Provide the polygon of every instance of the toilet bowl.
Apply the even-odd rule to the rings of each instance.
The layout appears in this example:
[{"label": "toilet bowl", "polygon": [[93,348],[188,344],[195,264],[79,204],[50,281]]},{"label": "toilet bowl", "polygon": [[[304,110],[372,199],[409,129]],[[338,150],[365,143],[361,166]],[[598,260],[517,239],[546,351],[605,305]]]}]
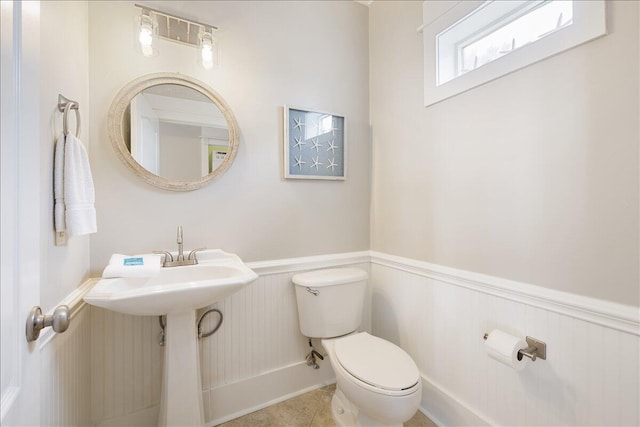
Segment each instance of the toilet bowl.
[{"label": "toilet bowl", "polygon": [[321,343],[329,355],[330,362],[336,376],[337,387],[332,400],[332,414],[337,423],[342,426],[400,426],[414,415],[420,403],[422,389],[419,370],[408,354],[394,344],[364,332],[333,339],[323,339]]},{"label": "toilet bowl", "polygon": [[329,357],[330,363],[336,375],[336,390],[332,399],[332,416],[339,426],[400,426],[415,414],[420,403],[422,391],[420,373],[415,363],[404,350],[392,343],[364,332],[356,332],[361,322],[366,286],[367,272],[354,268],[337,268],[298,274],[292,278],[295,288],[301,334],[311,338],[319,338]]}]

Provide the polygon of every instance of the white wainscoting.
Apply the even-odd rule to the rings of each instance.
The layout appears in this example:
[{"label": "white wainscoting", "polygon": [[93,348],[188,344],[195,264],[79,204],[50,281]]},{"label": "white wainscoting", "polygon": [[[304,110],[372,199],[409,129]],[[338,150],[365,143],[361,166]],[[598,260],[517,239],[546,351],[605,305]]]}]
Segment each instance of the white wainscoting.
[{"label": "white wainscoting", "polygon": [[[314,388],[333,382],[333,374],[327,361],[318,372],[304,364],[308,348],[307,340],[300,334],[294,288],[290,278],[296,273],[315,269],[349,265],[369,271],[369,252],[355,253],[259,262],[247,264],[260,276],[257,280],[237,293],[212,306],[223,312],[224,323],[215,334],[201,341],[201,366],[205,419],[208,425],[214,425]],[[155,425],[161,390],[163,348],[158,345],[157,336],[160,330],[157,317],[128,316],[93,307],[92,312],[92,408],[94,422],[98,425],[116,425],[134,421],[138,425]],[[214,313],[203,321],[203,330],[210,330],[218,318]],[[370,303],[367,303],[362,328],[370,331]]]},{"label": "white wainscoting", "polygon": [[75,291],[61,303],[69,306],[72,313],[69,329],[60,335],[52,333],[50,328],[44,331],[37,343],[40,347],[42,368],[41,373],[41,426],[86,426],[92,424],[91,413],[90,387],[91,379],[90,348],[90,307],[84,304],[80,296],[91,286],[87,283]]},{"label": "white wainscoting", "polygon": [[[333,381],[333,374],[327,360],[317,372],[304,364],[308,344],[299,332],[292,275],[298,272],[337,266],[356,266],[369,271],[371,296],[364,315],[363,329],[396,343],[410,353],[423,373],[424,390],[421,410],[440,425],[640,425],[639,392],[640,311],[636,308],[374,252],[362,252],[252,263],[248,264],[260,277],[242,291],[214,305],[224,313],[224,324],[217,333],[201,342],[202,385],[207,424],[214,425]],[[88,281],[64,302],[76,307],[71,328],[64,334],[45,333],[41,345],[43,361],[43,388],[52,398],[43,400],[43,425],[156,425],[161,387],[163,352],[156,339],[160,329],[157,317],[126,316],[82,304],[81,297],[94,281]],[[548,343],[548,359],[530,363],[524,371],[518,373],[486,357],[482,335],[496,328],[518,336],[530,335]],[[203,325],[208,329],[216,318],[212,315]]]},{"label": "white wainscoting", "polygon": [[[423,412],[440,425],[617,425],[636,425],[640,424],[639,360],[640,338],[638,308],[597,300],[538,287],[373,252],[371,256],[373,333],[396,343],[409,352],[420,368],[425,386],[422,403]],[[522,337],[529,335],[547,342],[547,359],[530,363],[522,372],[517,372],[489,358],[484,351],[483,334],[495,328]]]},{"label": "white wainscoting", "polygon": [[92,396],[92,415],[96,425],[125,423],[125,417],[141,413],[149,414],[150,418],[144,418],[143,425],[154,425],[157,420],[157,412],[147,410],[159,404],[161,391],[163,356],[164,352],[157,339],[161,329],[157,317],[145,316],[129,316],[92,306],[91,332]]}]

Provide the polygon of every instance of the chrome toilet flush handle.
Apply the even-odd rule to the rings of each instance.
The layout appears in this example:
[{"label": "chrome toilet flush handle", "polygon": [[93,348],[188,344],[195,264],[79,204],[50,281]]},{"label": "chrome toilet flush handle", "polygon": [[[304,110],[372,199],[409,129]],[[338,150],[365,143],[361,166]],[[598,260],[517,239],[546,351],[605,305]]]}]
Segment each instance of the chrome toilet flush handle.
[{"label": "chrome toilet flush handle", "polygon": [[314,295],[314,296],[318,296],[320,292],[319,291],[319,290],[308,287],[306,287],[305,290],[310,293]]}]

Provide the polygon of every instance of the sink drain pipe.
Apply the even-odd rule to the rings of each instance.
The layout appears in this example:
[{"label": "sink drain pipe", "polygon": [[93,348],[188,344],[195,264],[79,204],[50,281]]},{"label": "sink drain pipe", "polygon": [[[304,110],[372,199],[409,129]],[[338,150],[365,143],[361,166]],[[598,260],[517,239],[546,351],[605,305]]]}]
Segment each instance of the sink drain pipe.
[{"label": "sink drain pipe", "polygon": [[[213,308],[206,311],[201,315],[197,323],[198,338],[200,339],[209,337],[215,333],[219,329],[223,322],[223,315],[221,311],[217,309]],[[206,316],[214,312],[218,314],[219,318],[218,322],[215,327],[211,330],[207,332],[202,332],[202,323]],[[160,346],[164,346],[165,338],[166,316],[159,316],[159,322],[161,329],[158,337],[158,341]]]}]

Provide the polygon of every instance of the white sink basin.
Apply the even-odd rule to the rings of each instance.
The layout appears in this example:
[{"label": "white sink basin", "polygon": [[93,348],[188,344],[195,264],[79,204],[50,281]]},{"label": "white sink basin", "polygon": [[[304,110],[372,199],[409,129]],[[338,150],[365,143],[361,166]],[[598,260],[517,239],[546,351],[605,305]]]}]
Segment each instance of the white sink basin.
[{"label": "white sink basin", "polygon": [[206,250],[198,253],[199,263],[195,265],[161,268],[156,276],[145,278],[116,278],[102,279],[83,297],[87,303],[121,313],[136,315],[166,315],[163,383],[158,426],[204,426],[204,417],[196,320],[196,309],[210,305],[237,291],[259,277],[237,256],[220,250]]},{"label": "white sink basin", "polygon": [[83,297],[87,303],[121,313],[136,315],[163,315],[175,312],[182,312],[208,306],[230,295],[255,280],[258,276],[242,262],[238,256],[219,250],[209,250],[198,253],[199,263],[195,265],[161,268],[156,276],[148,278],[116,278],[102,279]]}]

